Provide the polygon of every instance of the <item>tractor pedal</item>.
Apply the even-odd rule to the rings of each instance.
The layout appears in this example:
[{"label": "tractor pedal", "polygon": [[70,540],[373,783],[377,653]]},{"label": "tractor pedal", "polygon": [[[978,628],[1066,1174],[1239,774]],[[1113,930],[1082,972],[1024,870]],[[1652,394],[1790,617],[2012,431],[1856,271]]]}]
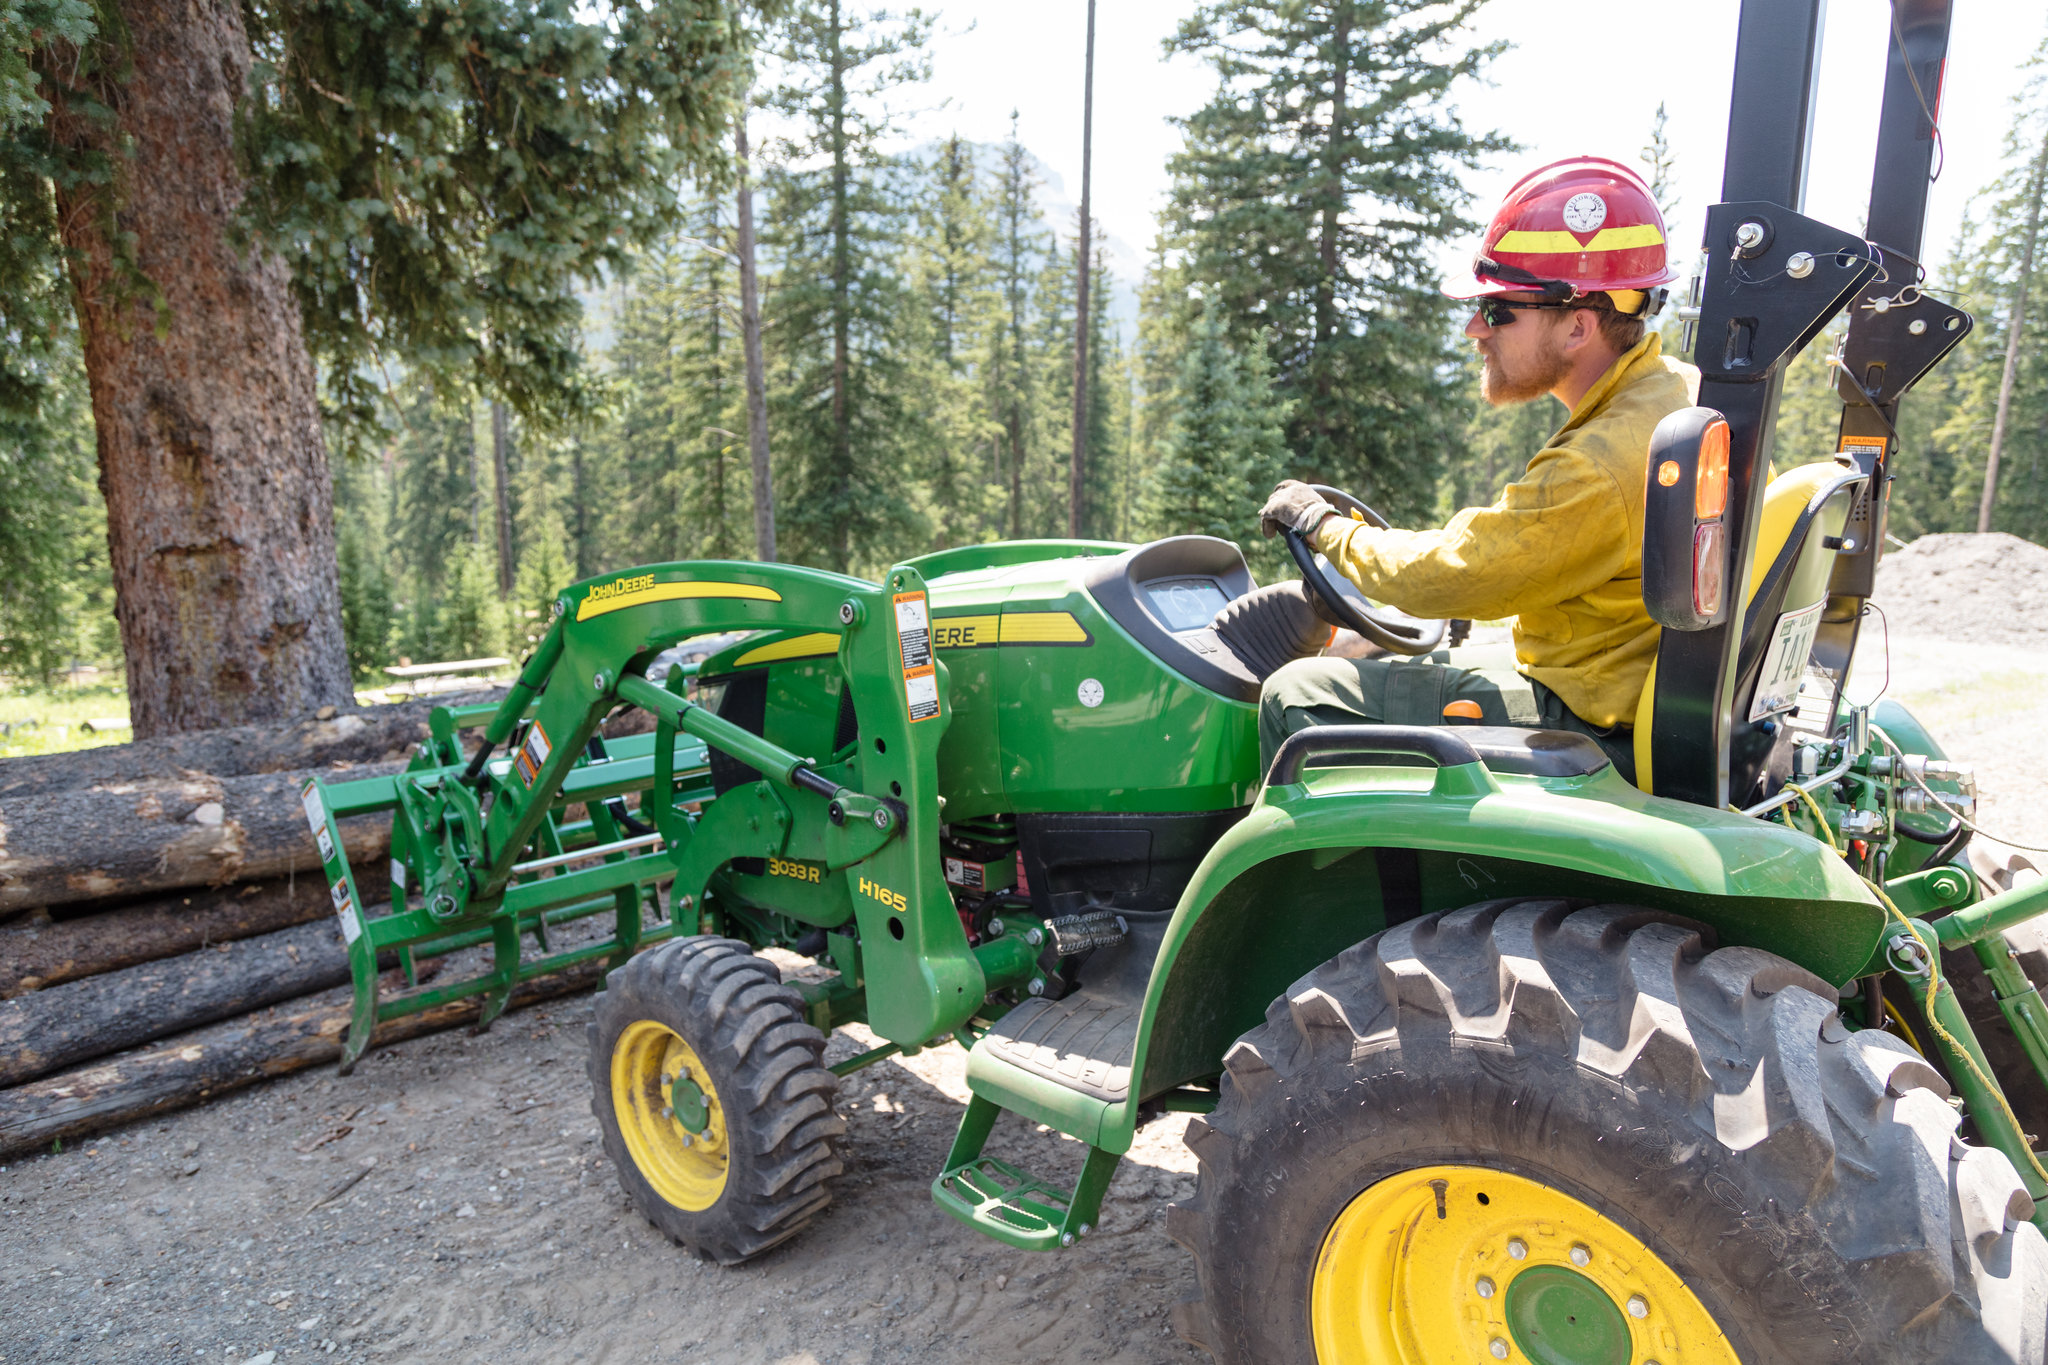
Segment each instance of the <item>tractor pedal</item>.
[{"label": "tractor pedal", "polygon": [[1084,913],[1047,921],[1047,926],[1055,956],[1068,957],[1099,948],[1113,946],[1123,942],[1128,934],[1128,922],[1112,911],[1104,910]]}]

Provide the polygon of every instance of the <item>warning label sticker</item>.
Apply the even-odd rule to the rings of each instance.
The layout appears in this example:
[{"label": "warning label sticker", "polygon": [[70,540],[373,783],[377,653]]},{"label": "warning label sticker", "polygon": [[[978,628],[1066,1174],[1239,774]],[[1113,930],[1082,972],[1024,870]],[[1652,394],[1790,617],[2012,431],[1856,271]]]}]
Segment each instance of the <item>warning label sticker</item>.
[{"label": "warning label sticker", "polygon": [[938,717],[940,709],[935,675],[928,672],[922,675],[906,678],[905,683],[911,721],[915,722]]},{"label": "warning label sticker", "polygon": [[515,760],[515,765],[526,785],[531,786],[551,753],[551,745],[541,724],[536,720],[532,724]]},{"label": "warning label sticker", "polygon": [[894,605],[904,670],[907,675],[930,667],[932,663],[930,627],[925,596],[921,593],[898,594],[894,599]]},{"label": "warning label sticker", "polygon": [[910,721],[915,722],[937,717],[940,713],[927,601],[923,592],[896,594],[893,599]]},{"label": "warning label sticker", "polygon": [[309,783],[303,793],[302,802],[304,813],[310,829],[317,836],[325,830],[326,819],[324,807],[317,786]]},{"label": "warning label sticker", "polygon": [[340,926],[346,943],[353,944],[360,934],[361,925],[344,881],[338,881],[330,888]]}]

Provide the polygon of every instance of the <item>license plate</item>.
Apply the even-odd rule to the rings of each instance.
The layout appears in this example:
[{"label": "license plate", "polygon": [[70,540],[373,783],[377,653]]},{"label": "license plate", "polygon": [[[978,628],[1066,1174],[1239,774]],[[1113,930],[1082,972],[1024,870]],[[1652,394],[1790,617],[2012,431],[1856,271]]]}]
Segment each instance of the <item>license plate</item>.
[{"label": "license plate", "polygon": [[1795,705],[1825,604],[1817,603],[1807,608],[1782,615],[1775,626],[1760,672],[1748,720],[1753,721],[1790,709]]}]

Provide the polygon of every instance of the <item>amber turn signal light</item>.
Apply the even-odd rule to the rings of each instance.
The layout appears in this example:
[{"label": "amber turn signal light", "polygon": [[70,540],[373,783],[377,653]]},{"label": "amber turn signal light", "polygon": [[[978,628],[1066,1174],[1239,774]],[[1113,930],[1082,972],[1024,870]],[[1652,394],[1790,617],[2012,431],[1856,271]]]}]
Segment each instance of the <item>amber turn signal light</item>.
[{"label": "amber turn signal light", "polygon": [[1705,521],[1720,517],[1725,509],[1728,491],[1730,440],[1730,431],[1727,423],[1718,421],[1709,424],[1701,435],[1695,480],[1694,496],[1696,520]]}]

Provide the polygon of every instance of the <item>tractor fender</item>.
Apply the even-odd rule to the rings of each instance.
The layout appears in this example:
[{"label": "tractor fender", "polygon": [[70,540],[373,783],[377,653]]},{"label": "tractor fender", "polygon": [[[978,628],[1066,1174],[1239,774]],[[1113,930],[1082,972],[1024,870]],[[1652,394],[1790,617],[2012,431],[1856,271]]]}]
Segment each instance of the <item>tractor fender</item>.
[{"label": "tractor fender", "polygon": [[1180,899],[1152,971],[1134,1047],[1130,1099],[1104,1115],[1101,1139],[1115,1147],[1134,1132],[1138,1101],[1217,1073],[1232,1041],[1259,1023],[1274,1000],[1311,969],[1394,923],[1498,896],[1542,895],[1639,904],[1685,915],[1713,929],[1720,946],[1749,945],[1780,954],[1839,987],[1863,970],[1880,945],[1886,914],[1867,886],[1825,845],[1781,824],[1643,794],[1609,768],[1572,780],[1498,775],[1474,764],[1436,770],[1382,767],[1309,770],[1306,781],[1266,789],[1246,817],[1212,847]]}]

